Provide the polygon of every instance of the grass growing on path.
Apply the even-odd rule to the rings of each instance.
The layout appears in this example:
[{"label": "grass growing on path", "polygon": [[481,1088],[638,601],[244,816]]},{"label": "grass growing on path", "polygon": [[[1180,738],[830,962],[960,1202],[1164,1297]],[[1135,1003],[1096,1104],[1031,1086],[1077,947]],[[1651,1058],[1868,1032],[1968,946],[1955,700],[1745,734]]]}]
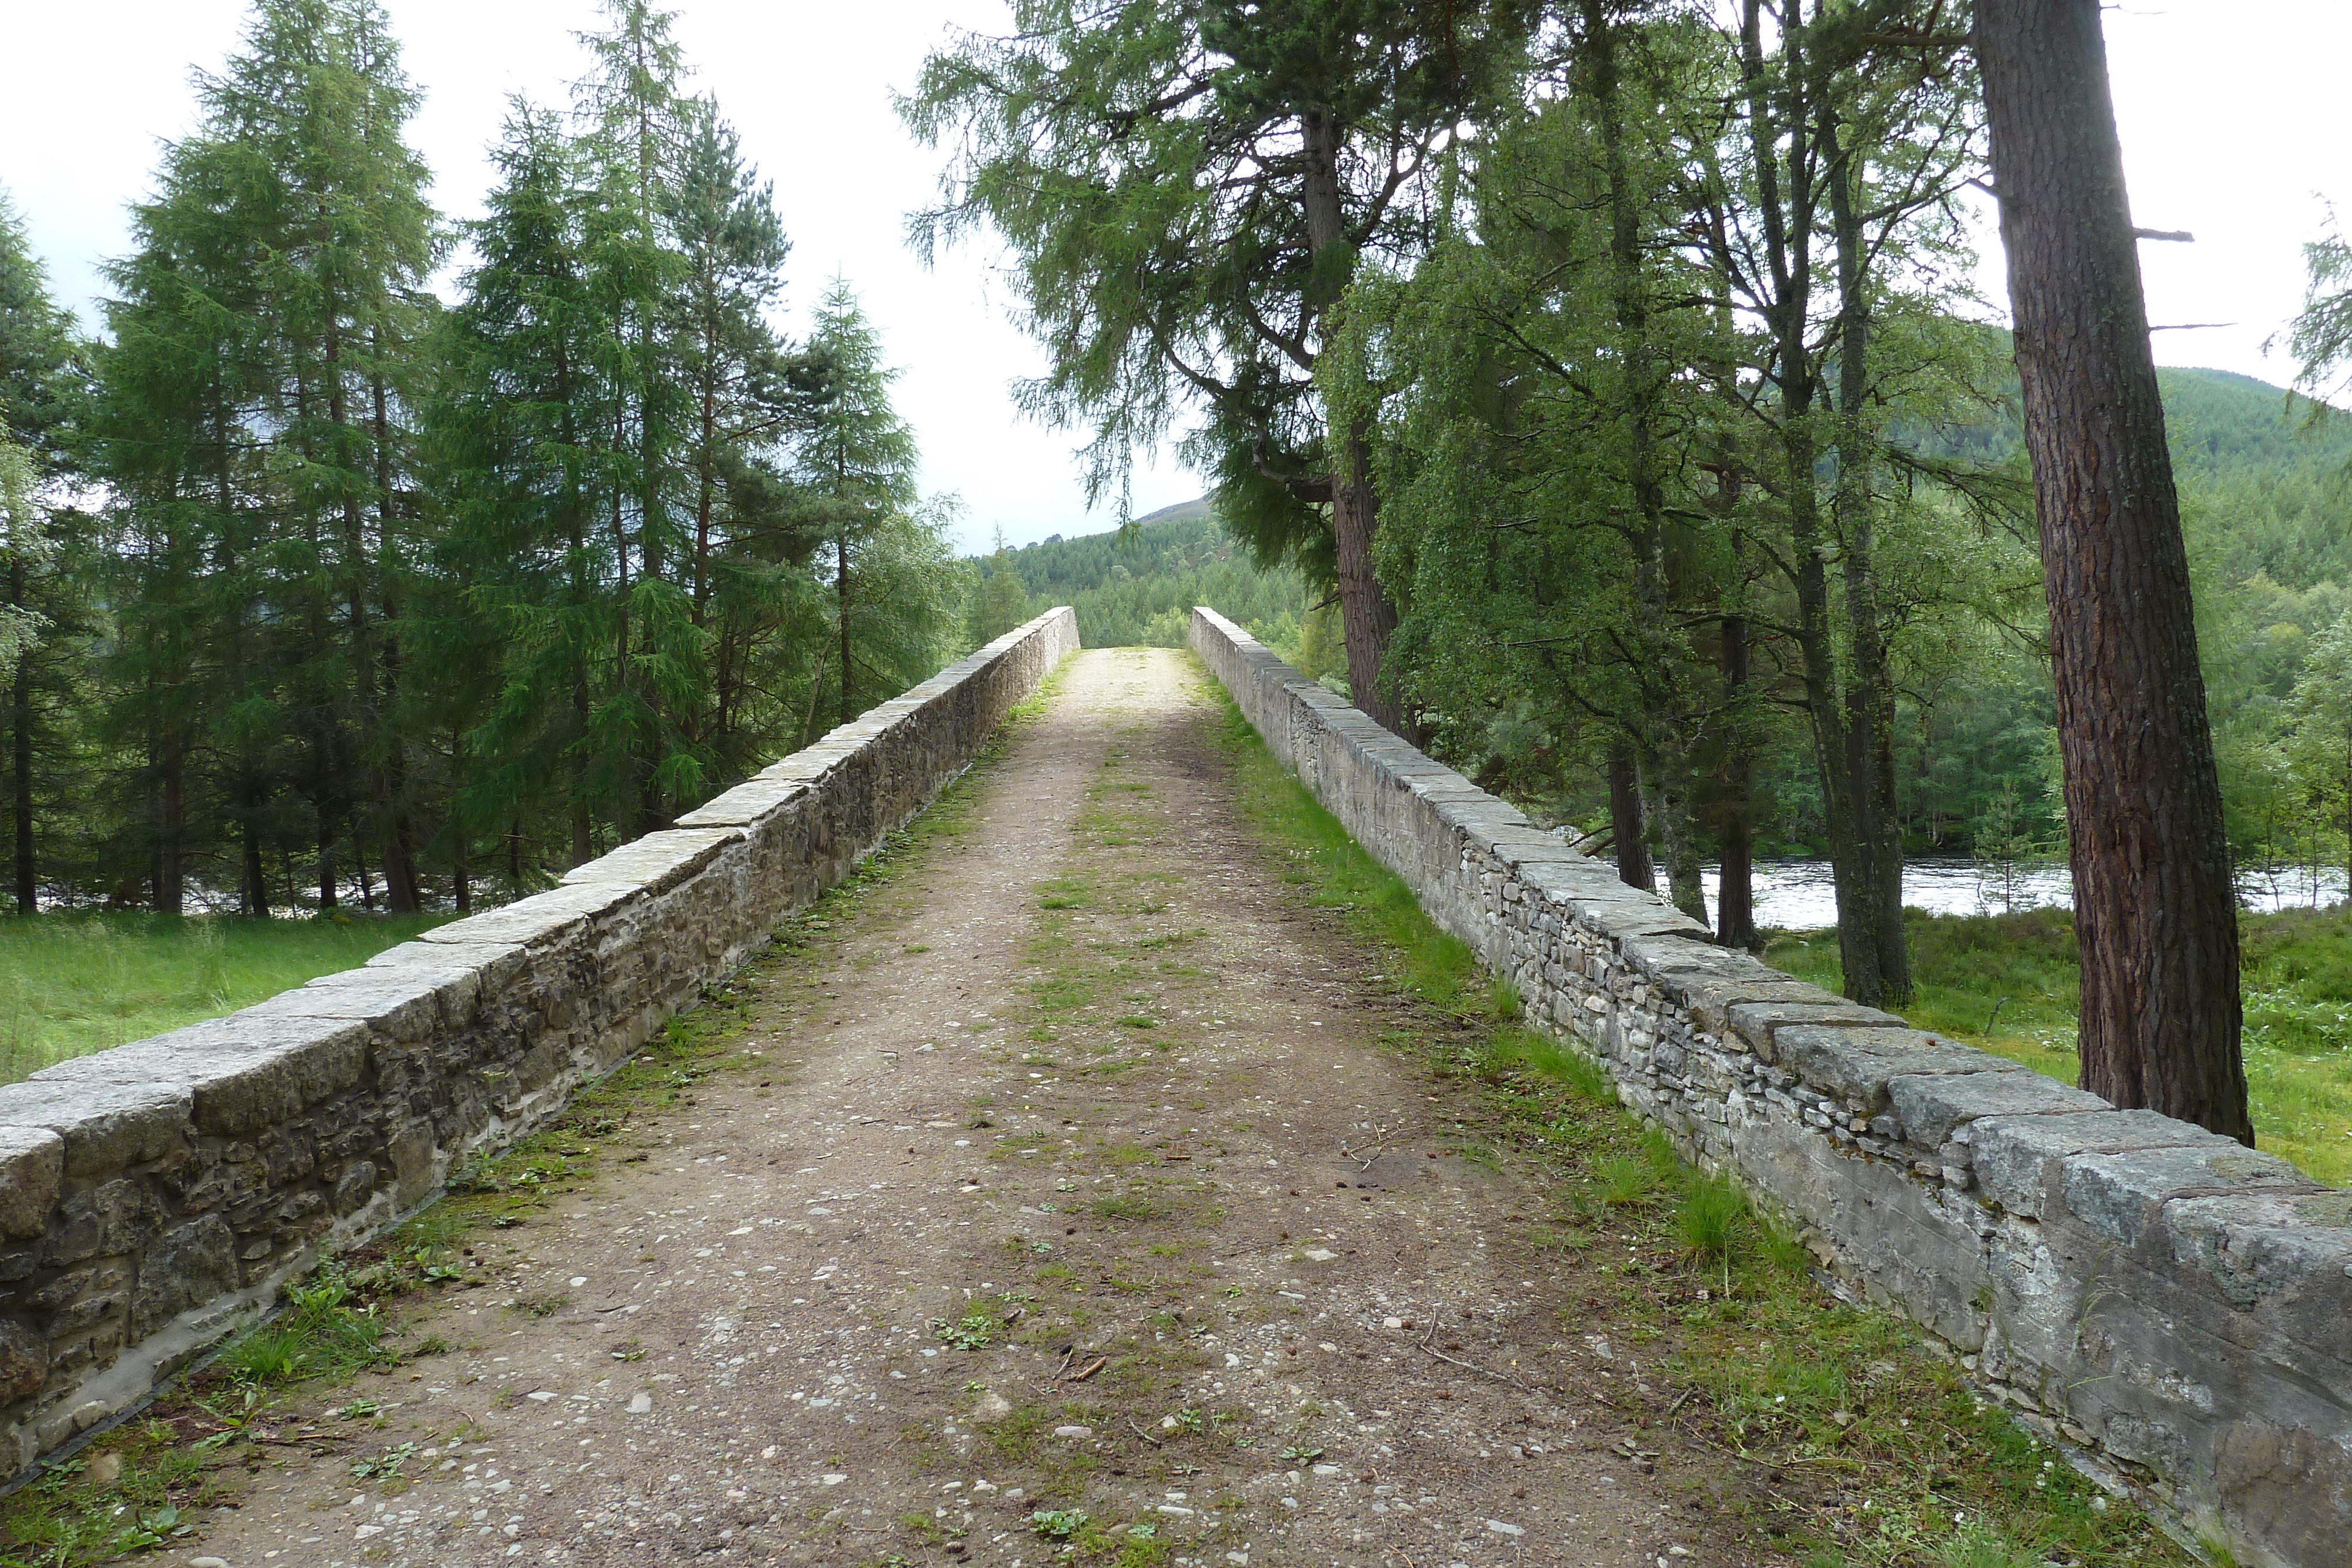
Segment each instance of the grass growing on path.
[{"label": "grass growing on path", "polygon": [[[2352,1186],[2352,909],[2336,908],[2241,917],[2245,1060],[2258,1146],[2291,1161],[2319,1180]],[[1917,993],[1905,1013],[1912,1023],[2000,1054],[2072,1084],[2080,1077],[2075,1048],[2080,966],[2071,915],[2063,910],[2037,911],[1990,916],[1938,916],[1906,911]],[[1803,931],[1776,936],[1765,956],[1775,967],[1835,991],[1843,981],[1834,931]]]},{"label": "grass growing on path", "polygon": [[1810,1281],[1803,1256],[1731,1187],[1683,1166],[1662,1139],[1617,1106],[1603,1072],[1576,1051],[1517,1024],[1517,997],[1485,975],[1468,947],[1436,929],[1400,880],[1374,862],[1275,759],[1227,699],[1223,742],[1238,775],[1237,807],[1310,904],[1337,911],[1352,936],[1380,956],[1391,980],[1423,999],[1422,1027],[1394,1040],[1438,1078],[1475,1092],[1486,1113],[1468,1137],[1509,1145],[1549,1169],[1552,1212],[1530,1219],[1512,1244],[1551,1254],[1564,1274],[1563,1335],[1605,1335],[1621,1364],[1654,1378],[1597,1378],[1584,1385],[1633,1428],[1618,1450],[1640,1464],[1646,1432],[1727,1458],[1708,1484],[1717,1510],[1749,1510],[1748,1524],[1810,1568],[2032,1568],[2052,1560],[2095,1568],[2182,1564],[2189,1561],[2137,1508],[2110,1500],[2053,1450],[1971,1394],[1952,1361],[1932,1353],[1908,1323],[1883,1312],[1834,1302]]},{"label": "grass growing on path", "polygon": [[446,915],[289,919],[58,912],[0,922],[0,1083],[15,1082],[47,1065],[236,1010],[322,975],[362,965],[371,956],[451,917]]}]

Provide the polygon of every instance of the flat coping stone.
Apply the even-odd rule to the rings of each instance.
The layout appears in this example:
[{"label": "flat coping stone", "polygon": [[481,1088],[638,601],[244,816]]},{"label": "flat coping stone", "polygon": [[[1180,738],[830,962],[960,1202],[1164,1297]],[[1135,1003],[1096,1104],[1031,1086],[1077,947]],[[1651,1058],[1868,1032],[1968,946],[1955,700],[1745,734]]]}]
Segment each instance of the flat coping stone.
[{"label": "flat coping stone", "polygon": [[1722,1027],[1745,1040],[1766,1061],[1778,1062],[1777,1032],[1783,1029],[1812,1026],[1908,1029],[1907,1021],[1891,1013],[1851,1001],[1804,982],[1792,980],[1788,989],[1765,997],[1735,999],[1724,1006]]},{"label": "flat coping stone", "polygon": [[601,857],[568,871],[560,881],[563,886],[598,885],[632,887],[652,895],[669,890],[717,859],[729,846],[745,841],[740,827],[720,826],[667,830],[646,834]]},{"label": "flat coping stone", "polygon": [[1644,976],[1655,980],[1671,974],[1704,975],[1730,979],[1764,966],[1746,953],[1723,947],[1707,936],[1677,931],[1629,936],[1619,942],[1619,956]]},{"label": "flat coping stone", "polygon": [[243,1135],[293,1118],[309,1107],[342,1093],[359,1082],[366,1071],[370,1031],[365,1023],[352,1019],[258,1014],[247,1009],[43,1070],[33,1082],[165,1086],[192,1096],[192,1119],[203,1133],[223,1135]]},{"label": "flat coping stone", "polygon": [[152,1082],[131,1083],[26,1081],[0,1087],[0,1128],[47,1130],[63,1141],[64,1174],[76,1176],[109,1176],[128,1167],[163,1158],[182,1148],[193,1114],[193,1098],[186,1085]]},{"label": "flat coping stone", "polygon": [[251,1016],[342,1019],[365,1022],[381,1034],[400,1041],[416,1040],[459,1024],[471,1013],[481,988],[481,975],[470,968],[403,965],[335,972],[242,1010]]},{"label": "flat coping stone", "polygon": [[2147,1109],[2106,1109],[2083,1113],[2008,1115],[1996,1113],[1973,1121],[1955,1132],[1954,1138],[1969,1145],[1978,1194],[2011,1213],[2039,1219],[2057,1198],[2062,1162],[2071,1155],[2153,1148],[2240,1145],[2200,1127]]},{"label": "flat coping stone", "polygon": [[1889,1108],[1888,1081],[1907,1075],[2023,1071],[2017,1063],[1910,1028],[1801,1026],[1778,1028],[1772,1037],[1780,1065],[1795,1071],[1808,1086],[1873,1114]]},{"label": "flat coping stone", "polygon": [[1754,1049],[1756,1042],[1732,1027],[1731,1016],[1735,1009],[1754,1008],[1822,1010],[1837,1009],[1843,1000],[1822,988],[1787,976],[1752,958],[1745,967],[1719,972],[1693,972],[1667,977],[1662,986],[1700,1029],[1746,1049]]},{"label": "flat coping stone", "polygon": [[[1531,858],[1512,862],[1511,872],[1523,887],[1535,892],[1552,902],[1643,900],[1643,894],[1619,881],[1614,873],[1584,856],[1573,859]],[[1655,906],[1654,899],[1644,900],[1643,907]]]},{"label": "flat coping stone", "polygon": [[2327,1354],[2341,1367],[2352,1362],[2352,1192],[2332,1189],[2315,1193],[2264,1192],[2178,1199],[2164,1206],[2164,1220],[2176,1262],[2203,1270],[2237,1308],[2252,1308],[2268,1297],[2283,1298],[2290,1305],[2299,1339],[2316,1322],[2330,1325],[2327,1333],[2303,1340],[2307,1348]]},{"label": "flat coping stone", "polygon": [[787,803],[808,792],[805,779],[761,776],[744,782],[677,819],[676,825],[684,829],[756,825]]},{"label": "flat coping stone", "polygon": [[419,942],[445,946],[471,946],[480,944],[536,946],[579,925],[632,896],[635,889],[592,883],[563,885],[419,934]]},{"label": "flat coping stone", "polygon": [[58,1200],[65,1167],[65,1140],[57,1131],[45,1126],[0,1126],[0,1236],[26,1240],[43,1234],[48,1215]]},{"label": "flat coping stone", "polygon": [[1982,1116],[2089,1113],[2114,1109],[2103,1098],[2031,1070],[1899,1076],[1889,1079],[1886,1092],[1908,1141],[1932,1150],[1953,1138],[1956,1130]]},{"label": "flat coping stone", "polygon": [[1646,897],[1629,888],[1627,899],[1575,896],[1567,901],[1576,918],[1597,933],[1617,942],[1633,936],[1681,933],[1701,937],[1711,935],[1706,926],[1654,897]]},{"label": "flat coping stone", "polygon": [[2269,1186],[2315,1192],[2326,1190],[2285,1160],[2231,1143],[2225,1149],[2204,1145],[2155,1148],[2069,1156],[2064,1162],[2062,1186],[2067,1215],[2092,1229],[2132,1247],[2154,1226],[2164,1206],[2179,1198],[2225,1196]]}]

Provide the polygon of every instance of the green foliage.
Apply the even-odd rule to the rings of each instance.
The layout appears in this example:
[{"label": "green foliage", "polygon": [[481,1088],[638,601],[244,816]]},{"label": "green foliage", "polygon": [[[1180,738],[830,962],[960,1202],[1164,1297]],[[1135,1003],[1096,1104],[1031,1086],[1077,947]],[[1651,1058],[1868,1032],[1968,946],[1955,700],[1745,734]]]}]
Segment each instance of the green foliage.
[{"label": "green foliage", "polygon": [[[809,522],[824,541],[815,558],[820,576],[831,577],[830,629],[817,684],[829,688],[837,722],[848,723],[866,707],[923,679],[942,664],[963,629],[959,616],[964,588],[947,539],[956,503],[919,504],[916,490],[917,447],[913,432],[889,402],[888,388],[898,373],[882,362],[880,340],[846,283],[836,280],[820,304],[810,351],[824,368],[825,392],[799,460]],[[803,734],[801,744],[815,738],[814,723]],[[810,717],[818,713],[818,694],[812,693]]]},{"label": "green foliage", "polygon": [[953,1321],[944,1319],[935,1320],[931,1325],[934,1337],[951,1348],[968,1351],[982,1349],[990,1344],[999,1326],[997,1319],[988,1312],[976,1309]]},{"label": "green foliage", "polygon": [[1036,1534],[1049,1541],[1068,1542],[1091,1521],[1091,1516],[1078,1510],[1039,1510],[1032,1512],[1029,1522]]},{"label": "green foliage", "polygon": [[1276,648],[1293,645],[1309,617],[1307,587],[1297,572],[1287,568],[1262,569],[1223,530],[1203,500],[1169,508],[1118,530],[1068,539],[1055,538],[1001,553],[994,559],[1017,575],[1032,605],[1070,604],[1076,612],[1081,641],[1087,646],[1182,646],[1188,634],[1192,612],[1197,604],[1214,608]]},{"label": "green foliage", "polygon": [[1315,374],[1330,312],[1365,255],[1411,254],[1433,232],[1434,173],[1460,126],[1487,95],[1509,93],[1524,14],[1516,6],[1465,4],[1433,9],[1325,0],[1210,9],[1021,0],[1005,37],[970,36],[930,57],[899,112],[920,138],[959,148],[940,206],[917,219],[916,240],[924,251],[987,225],[1012,247],[1033,330],[1048,350],[1048,372],[1024,391],[1029,408],[1057,422],[1089,425],[1092,487],[1121,493],[1134,447],[1158,440],[1191,409],[1207,416],[1184,444],[1196,469],[1217,476],[1222,509],[1261,562],[1296,561],[1318,581],[1331,575],[1329,528],[1314,497],[1334,470]]},{"label": "green foliage", "polygon": [[215,855],[245,913],[266,914],[280,898],[264,852],[296,833],[327,850],[320,883],[335,884],[334,852],[353,824],[381,842],[394,908],[418,906],[395,632],[417,541],[415,431],[436,304],[426,285],[444,250],[442,225],[423,194],[430,175],[401,137],[418,99],[373,0],[260,0],[244,44],[219,75],[199,77],[200,128],[166,149],[154,198],[133,208],[133,251],[109,269],[114,286],[90,452],[110,499],[117,616],[107,728],[127,766],[118,871],[152,883],[155,905],[176,912],[200,861]]}]

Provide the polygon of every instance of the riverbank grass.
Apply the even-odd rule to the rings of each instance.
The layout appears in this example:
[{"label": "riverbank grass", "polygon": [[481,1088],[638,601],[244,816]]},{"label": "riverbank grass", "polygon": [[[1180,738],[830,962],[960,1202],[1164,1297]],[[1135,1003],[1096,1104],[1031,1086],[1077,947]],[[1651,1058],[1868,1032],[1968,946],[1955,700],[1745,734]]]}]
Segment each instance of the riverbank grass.
[{"label": "riverbank grass", "polygon": [[369,957],[446,920],[449,915],[288,919],[57,912],[0,922],[0,1083],[16,1082],[47,1065],[233,1011],[323,975],[363,964]]},{"label": "riverbank grass", "polygon": [[[2246,1066],[2258,1146],[2291,1161],[2319,1180],[2352,1186],[2352,909],[2241,915]],[[1906,911],[1916,990],[1904,1015],[1915,1025],[2003,1055],[2071,1084],[2078,1081],[2079,958],[2070,914],[2047,909],[2000,915],[1942,916]],[[1774,967],[1835,991],[1843,983],[1834,930],[1774,935],[1765,956]]]}]

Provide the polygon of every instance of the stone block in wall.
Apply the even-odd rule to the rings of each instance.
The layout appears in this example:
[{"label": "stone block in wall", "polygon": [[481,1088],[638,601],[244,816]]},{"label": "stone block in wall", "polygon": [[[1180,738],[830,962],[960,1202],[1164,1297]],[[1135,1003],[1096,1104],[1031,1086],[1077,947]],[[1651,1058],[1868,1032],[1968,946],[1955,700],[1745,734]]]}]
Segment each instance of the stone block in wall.
[{"label": "stone block in wall", "polygon": [[1776,1029],[1773,1037],[1780,1065],[1794,1071],[1806,1085],[1831,1095],[1866,1116],[1890,1108],[1887,1084],[1895,1076],[2024,1071],[2017,1063],[1914,1030],[1871,1027],[1807,1026]]},{"label": "stone block in wall", "polygon": [[1956,1130],[1982,1116],[2089,1113],[2114,1109],[2103,1098],[2036,1073],[2012,1071],[1902,1075],[1889,1079],[1886,1092],[1905,1138],[1922,1147],[1937,1148],[1954,1136]]},{"label": "stone block in wall", "polygon": [[0,1126],[0,1236],[22,1240],[41,1235],[48,1213],[57,1201],[64,1173],[65,1142],[57,1132],[45,1126]]},{"label": "stone block in wall", "polygon": [[482,988],[479,974],[472,969],[414,966],[363,967],[323,977],[243,1010],[240,1018],[324,1019],[360,1023],[389,1041],[408,1042],[435,1038],[462,1025],[470,1015]]},{"label": "stone block in wall", "polygon": [[2299,1330],[2315,1322],[2325,1329],[2308,1346],[2328,1357],[2347,1391],[2352,1393],[2352,1192],[2328,1191],[2272,1192],[2177,1198],[2164,1207],[2165,1231],[2175,1260],[2203,1271],[2236,1307],[2293,1313]]},{"label": "stone block in wall", "polygon": [[806,779],[798,776],[776,777],[761,774],[676,820],[677,828],[688,829],[752,826],[808,789]]},{"label": "stone block in wall", "polygon": [[1978,1195],[2009,1212],[2038,1220],[2062,1202],[2063,1163],[2071,1155],[2179,1146],[2238,1147],[2234,1141],[2149,1110],[2107,1110],[2087,1114],[2005,1116],[1997,1114],[1974,1122],[1967,1128]]},{"label": "stone block in wall", "polygon": [[599,883],[560,886],[426,931],[417,938],[418,942],[441,946],[509,945],[530,946],[551,941],[627,896],[627,892]]},{"label": "stone block in wall", "polygon": [[1669,998],[1686,1011],[1693,1026],[1721,1040],[1733,1050],[1755,1051],[1758,1043],[1746,1033],[1733,1029],[1730,1022],[1735,1009],[1767,1009],[1837,1005],[1838,998],[1806,982],[1797,981],[1752,959],[1743,967],[1719,970],[1685,972],[1665,977],[1662,985]]},{"label": "stone block in wall", "polygon": [[249,1009],[42,1070],[31,1082],[41,1083],[115,1083],[131,1090],[168,1086],[189,1097],[195,1129],[213,1135],[239,1136],[283,1123],[356,1085],[367,1068],[369,1032],[364,1024],[344,1019],[267,1016]]},{"label": "stone block in wall", "polygon": [[2228,1539],[2257,1541],[2272,1561],[2295,1564],[2341,1563],[2346,1557],[2345,1517],[2352,1511],[2352,1455],[2343,1443],[2325,1434],[2250,1415],[2230,1422],[2216,1438],[2213,1470]]},{"label": "stone block in wall", "polygon": [[1843,1028],[1909,1028],[1905,1020],[1895,1015],[1848,1001],[1821,988],[1808,986],[1802,993],[1793,991],[1759,1001],[1736,1000],[1723,1009],[1723,1025],[1748,1043],[1763,1061],[1777,1063],[1780,1058],[1776,1038],[1781,1030],[1818,1026]]},{"label": "stone block in wall", "polygon": [[191,1307],[237,1289],[241,1282],[234,1233],[221,1217],[209,1215],[175,1228],[149,1241],[139,1256],[137,1282],[131,1294],[130,1333],[134,1339],[152,1333]]},{"label": "stone block in wall", "polygon": [[185,1085],[151,1082],[42,1082],[27,1081],[0,1087],[0,1127],[51,1133],[62,1139],[65,1176],[90,1176],[163,1159],[184,1151],[191,1128],[193,1098]]},{"label": "stone block in wall", "polygon": [[1712,936],[1707,926],[1654,897],[1644,898],[1635,890],[1625,888],[1625,898],[1611,893],[1572,898],[1570,902],[1578,921],[1596,935],[1616,945],[1639,936],[1676,935],[1702,941]]},{"label": "stone block in wall", "polygon": [[2280,1158],[2231,1144],[2222,1149],[2208,1145],[2144,1148],[2109,1154],[2084,1154],[2067,1158],[2061,1186],[2069,1217],[2126,1246],[2136,1245],[2157,1221],[2165,1205],[2178,1198],[2210,1197],[2270,1187],[2312,1192],[2327,1190]]},{"label": "stone block in wall", "polygon": [[710,863],[724,849],[742,841],[743,832],[735,827],[698,827],[651,832],[565,873],[561,881],[563,885],[594,885],[631,889],[647,895],[662,894]]}]

